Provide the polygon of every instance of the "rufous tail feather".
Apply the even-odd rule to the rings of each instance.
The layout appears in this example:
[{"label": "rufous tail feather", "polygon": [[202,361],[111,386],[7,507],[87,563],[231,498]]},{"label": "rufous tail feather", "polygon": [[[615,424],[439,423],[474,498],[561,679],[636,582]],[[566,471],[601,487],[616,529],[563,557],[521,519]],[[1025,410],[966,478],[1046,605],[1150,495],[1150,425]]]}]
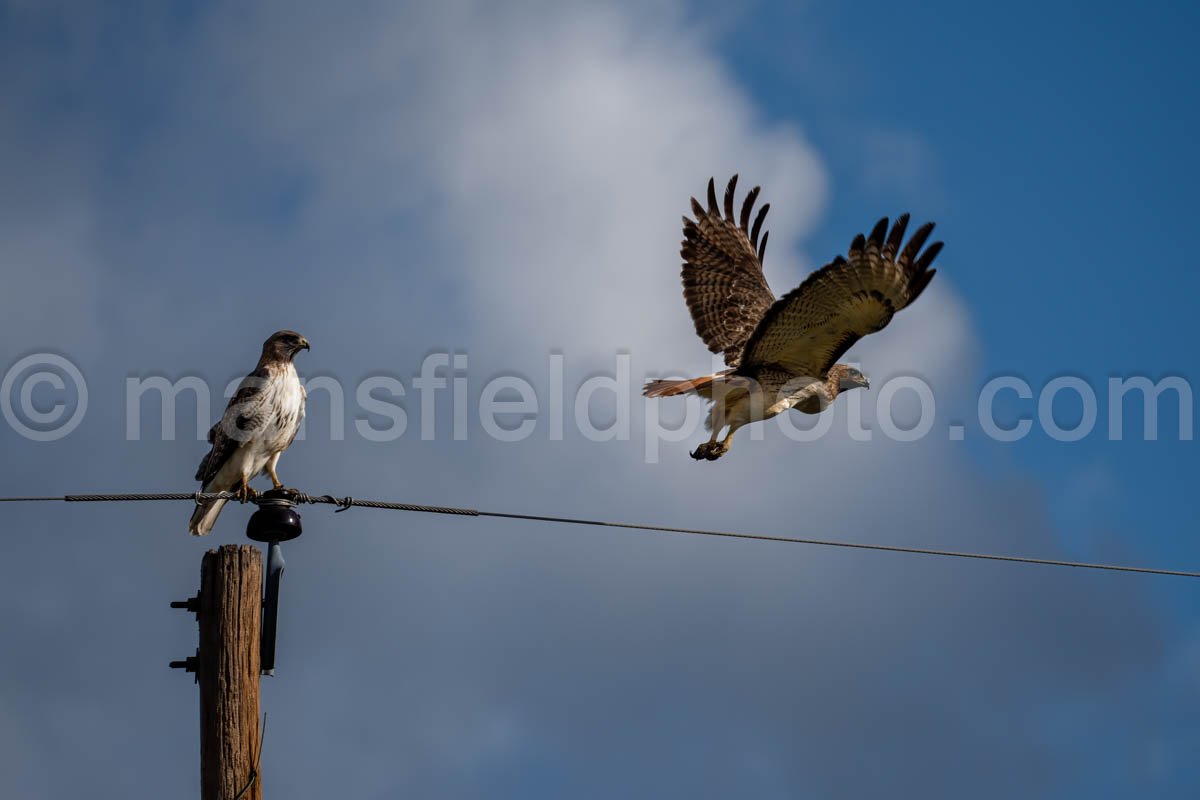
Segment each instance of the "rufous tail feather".
[{"label": "rufous tail feather", "polygon": [[711,395],[713,383],[728,374],[727,372],[720,372],[708,376],[679,380],[651,380],[646,383],[643,390],[643,395],[650,398],[672,396],[693,392],[703,395]]}]

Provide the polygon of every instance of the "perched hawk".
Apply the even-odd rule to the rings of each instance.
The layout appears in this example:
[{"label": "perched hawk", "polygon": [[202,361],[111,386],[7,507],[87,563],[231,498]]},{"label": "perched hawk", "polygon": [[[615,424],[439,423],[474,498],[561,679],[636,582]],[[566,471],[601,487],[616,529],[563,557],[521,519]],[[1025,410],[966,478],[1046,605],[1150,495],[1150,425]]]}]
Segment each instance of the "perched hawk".
[{"label": "perched hawk", "polygon": [[[243,379],[219,422],[207,434],[212,448],[200,463],[195,478],[202,482],[203,492],[235,491],[245,500],[258,494],[249,486],[250,479],[265,472],[271,479],[276,489],[284,488],[275,471],[280,454],[294,441],[304,414],[306,394],[299,380],[293,361],[298,351],[310,349],[309,342],[297,332],[283,330],[274,334],[265,342],[256,369]],[[197,503],[189,523],[189,530],[194,536],[210,533],[226,500],[212,500]]]},{"label": "perched hawk", "polygon": [[[712,179],[708,184],[707,209],[693,198],[691,202],[695,220],[684,218],[682,281],[685,299],[699,335],[713,353],[722,352],[729,369],[707,376],[686,380],[658,380],[647,382],[643,393],[649,398],[694,393],[713,401],[709,421],[712,437],[691,454],[694,459],[715,460],[728,451],[735,430],[749,423],[768,419],[791,408],[810,414],[821,413],[842,391],[870,385],[860,371],[836,361],[859,339],[886,326],[896,312],[914,302],[937,272],[928,268],[943,246],[938,241],[921,251],[934,226],[932,222],[921,226],[901,249],[909,215],[903,213],[889,229],[887,217],[879,221],[868,236],[857,235],[844,258],[840,256],[812,274],[801,285],[776,301],[763,276],[762,263],[768,236],[761,228],[770,204],[763,205],[750,225],[750,218],[760,187],[751,189],[736,217],[734,212],[735,174],[725,189],[722,215]],[[722,440],[719,433],[728,425],[728,433]]]}]

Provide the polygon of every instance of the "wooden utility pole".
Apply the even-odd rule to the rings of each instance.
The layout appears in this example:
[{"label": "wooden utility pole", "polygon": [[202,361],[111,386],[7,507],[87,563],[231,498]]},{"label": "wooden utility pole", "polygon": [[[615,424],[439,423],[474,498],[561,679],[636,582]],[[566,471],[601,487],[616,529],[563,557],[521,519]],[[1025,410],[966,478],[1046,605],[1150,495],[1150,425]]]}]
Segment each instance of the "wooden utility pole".
[{"label": "wooden utility pole", "polygon": [[301,536],[302,526],[294,491],[273,489],[255,499],[258,508],[247,523],[247,537],[268,544],[267,594],[263,595],[264,573],[261,551],[250,545],[228,545],[207,552],[202,560],[200,592],[188,600],[171,602],[171,607],[196,613],[199,623],[199,645],[196,656],[170,662],[170,666],[196,674],[200,698],[201,800],[261,800],[260,763],[262,740],[259,730],[260,676],[265,666],[267,674],[274,674],[279,591],[284,565],[280,543]]},{"label": "wooden utility pole", "polygon": [[196,666],[200,698],[201,800],[261,800],[261,781],[258,768],[260,700],[259,696],[263,566],[261,552],[251,545],[226,545],[203,556],[199,600],[199,649]]}]

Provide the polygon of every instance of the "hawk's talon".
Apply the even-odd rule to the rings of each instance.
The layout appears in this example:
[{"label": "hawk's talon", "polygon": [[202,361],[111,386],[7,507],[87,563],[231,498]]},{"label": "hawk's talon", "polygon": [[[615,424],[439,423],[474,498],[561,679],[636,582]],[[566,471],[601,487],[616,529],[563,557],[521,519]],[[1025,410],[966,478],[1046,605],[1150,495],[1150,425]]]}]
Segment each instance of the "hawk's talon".
[{"label": "hawk's talon", "polygon": [[236,492],[238,501],[243,504],[257,500],[260,495],[258,491],[244,482],[241,487]]},{"label": "hawk's talon", "polygon": [[690,455],[694,460],[702,460],[715,461],[728,451],[729,447],[727,441],[711,441],[705,442],[698,446],[696,450],[691,452]]}]

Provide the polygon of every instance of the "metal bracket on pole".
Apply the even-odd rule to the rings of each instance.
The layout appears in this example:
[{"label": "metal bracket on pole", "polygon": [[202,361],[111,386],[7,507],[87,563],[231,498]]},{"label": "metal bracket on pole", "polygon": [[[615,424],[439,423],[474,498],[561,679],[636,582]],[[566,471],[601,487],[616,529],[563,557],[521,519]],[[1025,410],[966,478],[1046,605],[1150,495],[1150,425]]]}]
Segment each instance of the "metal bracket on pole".
[{"label": "metal bracket on pole", "polygon": [[271,541],[268,546],[264,585],[265,592],[263,610],[261,642],[261,674],[274,676],[276,640],[280,582],[285,565],[279,541]]},{"label": "metal bracket on pole", "polygon": [[[171,669],[183,669],[187,672],[195,675],[195,682],[198,682],[199,656],[199,648],[197,648],[194,655],[181,660],[174,660],[168,663]],[[170,608],[185,610],[193,614],[198,621],[200,613],[200,593],[183,601],[170,601]]]},{"label": "metal bracket on pole", "polygon": [[264,565],[264,590],[261,637],[261,670],[264,675],[274,675],[280,584],[285,565],[280,542],[294,539],[302,534],[301,519],[292,494],[286,490],[273,490],[264,493],[257,499],[258,509],[250,518],[247,528],[247,535],[250,539],[267,544],[267,558]]}]

